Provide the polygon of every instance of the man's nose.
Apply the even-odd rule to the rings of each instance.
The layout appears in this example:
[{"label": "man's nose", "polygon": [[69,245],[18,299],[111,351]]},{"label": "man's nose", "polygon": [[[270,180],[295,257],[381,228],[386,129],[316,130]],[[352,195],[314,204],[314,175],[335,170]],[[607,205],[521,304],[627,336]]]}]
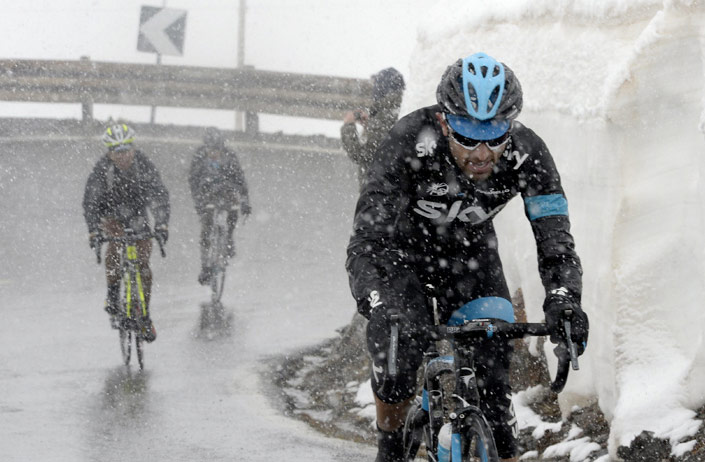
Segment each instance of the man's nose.
[{"label": "man's nose", "polygon": [[476,149],[472,151],[471,157],[476,161],[483,162],[489,160],[492,156],[492,152],[485,143],[480,143]]}]

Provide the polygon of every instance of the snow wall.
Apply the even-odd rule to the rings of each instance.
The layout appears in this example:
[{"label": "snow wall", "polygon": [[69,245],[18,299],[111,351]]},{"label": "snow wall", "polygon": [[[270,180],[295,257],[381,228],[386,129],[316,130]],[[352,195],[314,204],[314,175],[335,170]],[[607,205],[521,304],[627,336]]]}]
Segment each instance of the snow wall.
[{"label": "snow wall", "polygon": [[[705,193],[702,178],[705,170],[703,101],[705,1],[595,0],[591,1],[543,0],[443,0],[427,13],[420,26],[402,114],[435,102],[435,88],[445,67],[460,57],[482,50],[511,66],[524,88],[524,110],[519,119],[545,139],[558,165],[569,202],[573,233],[584,268],[583,306],[591,320],[590,342],[579,372],[572,374],[560,401],[564,411],[596,399],[611,424],[610,451],[613,456],[618,445],[627,444],[644,429],[677,443],[695,432],[700,424],[693,410],[705,403],[705,284]],[[523,288],[530,320],[541,320],[544,294],[537,272],[535,243],[520,200],[515,198],[497,220],[501,251],[510,289]]]}]

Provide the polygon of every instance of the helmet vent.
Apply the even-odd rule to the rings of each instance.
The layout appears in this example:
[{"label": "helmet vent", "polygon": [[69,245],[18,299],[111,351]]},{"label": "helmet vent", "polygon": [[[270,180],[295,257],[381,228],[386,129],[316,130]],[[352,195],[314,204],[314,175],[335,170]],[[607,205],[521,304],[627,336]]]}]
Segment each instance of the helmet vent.
[{"label": "helmet vent", "polygon": [[488,100],[488,110],[492,110],[498,99],[499,95],[499,86],[498,86],[496,87],[495,87],[490,96]]}]

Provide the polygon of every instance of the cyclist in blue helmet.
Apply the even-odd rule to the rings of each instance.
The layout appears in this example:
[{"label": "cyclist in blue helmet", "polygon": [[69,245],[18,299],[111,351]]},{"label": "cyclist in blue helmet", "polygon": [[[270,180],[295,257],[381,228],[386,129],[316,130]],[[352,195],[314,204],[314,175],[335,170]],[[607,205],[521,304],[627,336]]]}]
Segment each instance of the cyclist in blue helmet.
[{"label": "cyclist in blue helmet", "polygon": [[[520,194],[536,240],[540,276],[546,292],[543,309],[553,342],[565,342],[559,321],[571,309],[573,322],[572,337],[582,354],[588,338],[588,319],[581,307],[582,269],[570,230],[567,202],[552,155],[541,138],[515,119],[521,113],[523,96],[519,81],[510,67],[483,53],[477,53],[450,64],[437,87],[437,104],[410,113],[397,122],[374,156],[358,199],[346,265],[359,312],[367,318],[367,344],[372,360],[371,381],[376,403],[378,434],[378,462],[398,462],[403,460],[402,426],[407,410],[416,393],[417,371],[430,341],[423,327],[434,323],[427,301],[427,287],[432,285],[440,306],[439,322],[458,326],[468,319],[491,317],[513,322],[514,312],[500,259],[493,219],[512,198]],[[511,342],[489,338],[478,347],[476,370],[484,412],[492,428],[501,459],[516,461],[516,420],[511,404],[508,371],[512,350]],[[402,320],[399,337],[397,377],[389,378],[387,359],[392,314],[399,314]]]}]

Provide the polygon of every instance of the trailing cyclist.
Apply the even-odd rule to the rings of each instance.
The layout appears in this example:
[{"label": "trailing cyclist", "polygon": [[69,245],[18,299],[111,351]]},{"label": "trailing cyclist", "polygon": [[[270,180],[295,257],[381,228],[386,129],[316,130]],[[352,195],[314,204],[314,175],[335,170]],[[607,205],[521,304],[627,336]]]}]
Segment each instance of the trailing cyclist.
[{"label": "trailing cyclist", "polygon": [[201,271],[198,277],[198,282],[202,285],[209,284],[212,274],[212,269],[208,265],[207,257],[210,244],[208,237],[213,225],[213,214],[209,212],[207,205],[223,201],[231,207],[228,216],[227,249],[228,257],[232,258],[235,254],[233,235],[238,218],[238,209],[244,216],[248,216],[251,212],[247,185],[245,177],[236,153],[225,146],[225,138],[219,130],[213,127],[208,127],[205,132],[203,140],[203,145],[198,148],[192,160],[189,175],[189,183],[196,210],[201,222],[200,246],[201,250]]},{"label": "trailing cyclist", "polygon": [[[372,386],[376,401],[378,436],[378,462],[403,461],[402,423],[415,392],[417,372],[430,339],[422,326],[433,325],[433,317],[428,308],[425,287],[431,284],[441,307],[440,323],[458,325],[466,319],[492,317],[514,322],[513,309],[499,256],[493,218],[515,196],[520,194],[537,243],[540,276],[546,291],[544,311],[552,342],[562,342],[562,316],[572,312],[572,338],[583,352],[588,338],[588,318],[581,308],[582,269],[570,230],[567,202],[554,161],[542,139],[516,119],[522,108],[522,88],[511,68],[484,53],[477,53],[457,61],[446,69],[436,90],[437,104],[417,110],[399,120],[376,153],[358,201],[346,265],[359,312],[368,318],[367,343],[372,361]],[[515,425],[508,374],[512,346],[508,341],[489,339],[478,347],[476,361],[477,380],[482,398],[482,410],[491,425],[501,459],[516,461]],[[397,379],[390,380],[386,358],[389,344],[391,315],[401,318]]]},{"label": "trailing cyclist", "polygon": [[[138,235],[149,236],[151,232],[147,212],[148,208],[154,219],[154,235],[162,246],[168,239],[168,225],[170,212],[169,195],[156,168],[146,155],[134,146],[135,134],[132,128],[125,124],[115,124],[107,127],[102,139],[107,151],[97,162],[86,183],[83,202],[84,216],[88,227],[90,248],[98,250],[105,237],[123,237],[125,229],[131,229]],[[105,256],[107,287],[105,309],[112,317],[118,313],[120,305],[120,266],[122,243],[110,241]],[[147,309],[151,294],[152,276],[149,264],[152,247],[151,239],[146,237],[137,241],[138,258]],[[156,331],[150,317],[144,340],[153,341],[156,337]]]}]

